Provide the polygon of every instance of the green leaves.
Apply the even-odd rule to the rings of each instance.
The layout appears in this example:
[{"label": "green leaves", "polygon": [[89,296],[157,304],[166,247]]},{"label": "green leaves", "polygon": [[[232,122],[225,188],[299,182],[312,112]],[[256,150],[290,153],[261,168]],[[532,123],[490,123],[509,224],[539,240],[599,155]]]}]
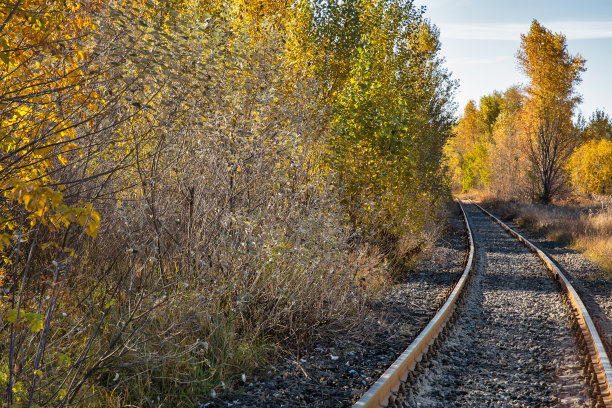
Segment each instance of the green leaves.
[{"label": "green leaves", "polygon": [[[15,309],[10,309],[8,313],[7,320],[11,323],[16,323],[18,314],[18,311]],[[20,310],[19,312],[19,316],[22,317],[26,316],[25,315],[25,311],[24,310]]]},{"label": "green leaves", "polygon": [[20,309],[18,313],[16,309],[10,309],[7,314],[7,321],[14,324],[18,322],[18,316],[19,314],[19,318],[25,318],[30,325],[30,329],[32,333],[38,332],[43,329],[44,319],[42,315],[38,313],[30,312]]},{"label": "green leaves", "polygon": [[30,325],[30,328],[31,332],[37,332],[43,329],[43,325],[44,321],[42,315],[38,313],[26,313],[25,316],[27,320]]},{"label": "green leaves", "polygon": [[71,364],[71,360],[70,356],[64,353],[60,352],[58,352],[56,356],[58,363],[63,366],[68,366]]},{"label": "green leaves", "polygon": [[[323,50],[325,65],[320,68],[322,79],[332,83],[328,101],[333,107],[333,133],[328,160],[339,175],[345,202],[351,217],[371,231],[385,231],[401,237],[407,230],[418,231],[423,222],[421,204],[431,196],[430,191],[440,188],[439,170],[443,143],[449,137],[452,118],[449,106],[453,85],[436,55],[439,45],[437,29],[423,20],[421,11],[400,0],[382,0],[370,2],[356,0],[340,4],[331,3],[329,11],[315,24],[331,29],[330,33],[315,33],[321,36],[333,36],[339,40],[330,40],[330,49]],[[335,9],[347,11],[341,15],[335,15]],[[352,21],[351,13],[358,17]],[[432,104],[439,108],[432,110]]]}]

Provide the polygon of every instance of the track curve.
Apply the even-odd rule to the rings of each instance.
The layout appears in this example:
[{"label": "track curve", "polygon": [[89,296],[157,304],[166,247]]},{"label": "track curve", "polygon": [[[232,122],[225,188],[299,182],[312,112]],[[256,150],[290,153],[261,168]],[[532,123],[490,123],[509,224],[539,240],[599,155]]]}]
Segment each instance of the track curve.
[{"label": "track curve", "polygon": [[612,366],[596,326],[593,321],[589,312],[575,289],[569,280],[557,266],[553,260],[544,252],[516,231],[479,205],[475,203],[473,203],[477,208],[491,218],[509,233],[520,241],[532,251],[536,253],[563,288],[574,310],[575,316],[580,327],[580,333],[584,341],[583,347],[585,347],[589,357],[592,370],[590,380],[596,388],[597,396],[600,405],[607,407],[612,407]]},{"label": "track curve", "polygon": [[[470,237],[474,228],[474,237],[470,239],[470,259],[461,280],[445,305],[420,335],[354,407],[403,406],[443,407],[452,406],[585,406],[612,407],[610,399],[610,363],[586,308],[569,282],[544,253],[519,234],[476,204],[467,212],[459,202]],[[430,359],[420,361],[453,314],[459,320],[450,330],[449,337],[440,345],[441,351]],[[517,242],[508,237],[508,232],[541,258],[563,289],[566,297],[561,296],[557,286],[543,270],[540,262]],[[583,362],[570,327],[576,321],[581,340]],[[461,289],[466,291],[465,310],[455,311]],[[467,281],[473,275],[474,282],[467,291]],[[478,268],[471,268],[474,257]],[[470,218],[476,223],[470,229]]]},{"label": "track curve", "polygon": [[441,332],[445,329],[454,313],[463,290],[467,285],[472,270],[475,247],[472,232],[468,219],[461,203],[459,203],[463,216],[469,242],[469,253],[464,271],[445,303],[419,335],[385,372],[379,379],[362,397],[353,407],[358,408],[366,408],[386,406],[393,393],[397,392],[400,386],[406,379],[408,375],[422,359]]}]

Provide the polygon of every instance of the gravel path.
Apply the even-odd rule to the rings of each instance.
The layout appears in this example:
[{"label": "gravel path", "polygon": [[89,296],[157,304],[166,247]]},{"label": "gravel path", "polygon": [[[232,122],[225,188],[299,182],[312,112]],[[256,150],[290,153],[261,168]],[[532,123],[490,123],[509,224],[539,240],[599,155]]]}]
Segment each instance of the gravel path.
[{"label": "gravel path", "polygon": [[376,301],[368,305],[366,312],[357,326],[332,338],[323,339],[298,355],[293,355],[271,368],[265,376],[247,379],[247,385],[241,390],[231,390],[209,402],[202,403],[199,407],[350,407],[378,378],[414,339],[442,305],[462,272],[467,251],[465,230],[459,209],[451,215],[450,228],[434,249],[429,259],[421,263],[419,268],[385,293]]},{"label": "gravel path", "polygon": [[548,240],[540,234],[525,229],[510,220],[501,219],[551,256],[578,292],[587,307],[592,318],[598,326],[598,329],[607,349],[608,355],[612,356],[612,277],[604,273],[595,265],[578,252],[568,248],[557,242]]},{"label": "gravel path", "polygon": [[497,224],[469,204],[467,210],[472,222],[477,248],[477,271],[456,324],[442,344],[438,353],[421,366],[420,373],[408,389],[404,407],[550,407],[554,406],[583,407],[592,405],[588,387],[582,376],[578,353],[569,325],[568,308],[565,304],[555,281],[551,279],[539,260],[520,243],[508,235]]}]

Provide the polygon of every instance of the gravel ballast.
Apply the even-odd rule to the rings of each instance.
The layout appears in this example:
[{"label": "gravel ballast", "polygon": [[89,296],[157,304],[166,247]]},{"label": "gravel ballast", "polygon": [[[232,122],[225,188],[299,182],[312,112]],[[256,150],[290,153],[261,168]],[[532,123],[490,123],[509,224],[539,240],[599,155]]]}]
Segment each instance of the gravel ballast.
[{"label": "gravel ballast", "polygon": [[[420,364],[396,402],[398,407],[589,407],[595,404],[584,376],[576,340],[571,330],[570,310],[558,285],[535,255],[472,205],[467,205],[466,209],[471,220],[477,249],[474,274],[455,322],[437,345],[437,351]],[[452,230],[438,243],[430,259],[369,306],[357,327],[338,334],[335,338],[324,338],[299,354],[293,355],[270,369],[266,375],[247,379],[243,390],[230,390],[199,407],[351,407],[419,333],[443,303],[462,272],[467,249],[462,219],[459,212],[452,215]],[[572,280],[596,320],[605,324],[611,322],[612,306],[610,281],[581,255],[527,231],[520,230],[522,234],[550,254]]]},{"label": "gravel ballast", "polygon": [[407,389],[403,406],[412,407],[554,407],[585,407],[593,404],[589,388],[582,374],[578,351],[570,326],[569,310],[556,283],[550,276],[538,258],[472,205],[466,205],[471,220],[477,248],[477,272],[467,294],[465,304],[447,338],[440,343],[440,350],[421,367],[415,380]]},{"label": "gravel ballast", "polygon": [[[521,227],[511,220],[504,220],[507,224],[520,233],[549,255],[570,281],[581,297],[593,320],[598,327],[599,333],[606,347],[609,356],[612,356],[612,277],[606,274],[597,266],[580,253],[565,246],[558,242],[549,240],[543,235]],[[494,208],[489,211],[495,213]]]}]

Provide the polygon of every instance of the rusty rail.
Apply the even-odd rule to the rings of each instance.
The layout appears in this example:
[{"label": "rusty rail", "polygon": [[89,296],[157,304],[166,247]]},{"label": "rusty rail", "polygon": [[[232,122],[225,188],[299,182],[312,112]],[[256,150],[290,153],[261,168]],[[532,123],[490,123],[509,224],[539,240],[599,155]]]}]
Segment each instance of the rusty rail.
[{"label": "rusty rail", "polygon": [[401,383],[406,380],[408,375],[422,358],[447,324],[455,309],[457,301],[468,280],[472,268],[474,253],[474,242],[468,218],[461,204],[458,203],[462,212],[469,240],[469,254],[465,269],[446,302],[429,323],[409,346],[362,397],[354,406],[354,408],[377,408],[381,406],[387,406],[391,395],[399,389]]},{"label": "rusty rail", "polygon": [[[470,224],[461,202],[458,202],[462,212],[468,234],[470,245],[470,250],[467,263],[464,272],[446,302],[430,322],[410,345],[379,379],[354,406],[354,408],[375,408],[387,406],[391,397],[399,388],[402,382],[406,381],[408,375],[421,360],[440,333],[448,323],[455,309],[458,298],[470,275],[474,254],[474,244]],[[612,408],[612,366],[596,327],[580,297],[565,275],[545,253],[517,232],[477,204],[473,203],[477,208],[490,217],[509,233],[538,255],[565,291],[575,314],[589,359],[590,381],[598,401],[597,407],[603,407]]]},{"label": "rusty rail", "polygon": [[489,216],[510,234],[516,238],[540,257],[554,277],[560,283],[566,294],[575,313],[590,361],[592,370],[590,380],[596,391],[596,396],[599,401],[597,407],[605,407],[612,408],[612,368],[610,361],[596,327],[588,311],[577,292],[567,278],[551,259],[545,253],[516,231],[510,227],[476,203],[472,203],[485,214]]}]

